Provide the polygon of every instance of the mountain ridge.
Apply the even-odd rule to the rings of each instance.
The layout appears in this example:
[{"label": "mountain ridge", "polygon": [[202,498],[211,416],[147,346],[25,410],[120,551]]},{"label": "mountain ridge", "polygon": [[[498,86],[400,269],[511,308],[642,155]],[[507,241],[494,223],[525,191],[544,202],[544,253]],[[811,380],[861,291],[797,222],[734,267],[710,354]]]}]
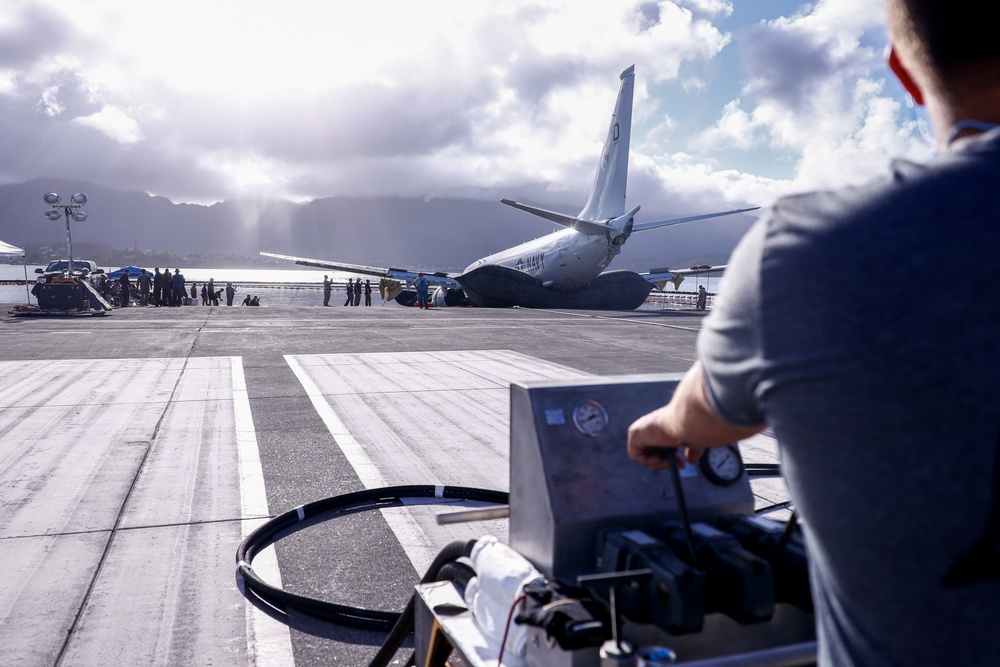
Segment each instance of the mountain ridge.
[{"label": "mountain ridge", "polygon": [[[88,183],[51,179],[35,179],[25,183],[0,185],[0,239],[18,245],[65,246],[65,223],[46,219],[43,193],[57,191],[66,202],[74,192],[87,192],[88,221],[70,223],[74,243],[106,244],[119,251],[139,250],[166,253],[257,257],[259,251],[360,264],[459,271],[478,258],[551,232],[553,225],[494,201],[455,198],[327,197],[301,203],[273,200],[234,199],[208,205],[173,202],[164,197],[136,191],[121,191]],[[642,234],[642,244],[633,238],[611,267],[644,271],[652,267],[725,263],[732,248],[754,219],[740,214]],[[540,207],[575,212],[574,206],[540,202]]]}]

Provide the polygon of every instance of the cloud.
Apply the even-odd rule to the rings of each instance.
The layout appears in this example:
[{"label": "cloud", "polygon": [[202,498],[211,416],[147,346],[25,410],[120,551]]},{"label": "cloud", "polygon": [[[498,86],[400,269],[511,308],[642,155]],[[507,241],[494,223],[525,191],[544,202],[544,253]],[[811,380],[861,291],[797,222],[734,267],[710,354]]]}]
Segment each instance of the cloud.
[{"label": "cloud", "polygon": [[108,105],[93,115],[76,117],[73,122],[96,129],[121,144],[133,144],[142,139],[143,135],[137,121],[125,111],[113,105]]},{"label": "cloud", "polygon": [[[822,1],[794,15],[727,31],[734,4],[723,0],[612,1],[599,8],[572,1],[439,0],[429,6],[393,0],[385,3],[248,3],[235,0],[177,0],[165,9],[122,0],[9,0],[0,21],[0,133],[6,138],[0,173],[3,180],[80,176],[109,187],[141,190],[183,201],[206,203],[239,196],[287,198],[296,201],[336,195],[510,197],[582,205],[591,182],[622,69],[636,64],[636,117],[644,122],[634,135],[629,197],[660,215],[681,214],[729,204],[764,203],[781,192],[823,181],[832,169],[869,173],[887,154],[913,152],[902,110],[883,85],[884,69],[876,42],[881,29],[880,11],[866,0]],[[730,53],[744,76],[715,104],[721,85],[720,58]],[[776,156],[795,169],[786,179],[760,175],[757,164]],[[672,85],[680,96],[662,95]]]},{"label": "cloud", "polygon": [[723,110],[722,115],[716,124],[701,134],[701,139],[708,147],[729,146],[745,150],[752,147],[755,141],[755,135],[761,129],[762,124],[754,120],[749,113],[740,108],[740,100],[735,100],[728,103]]},{"label": "cloud", "polygon": [[75,35],[71,24],[54,8],[24,0],[6,0],[3,11],[0,15],[0,70],[25,67],[44,59],[53,52],[52,45],[65,45],[74,41]]},{"label": "cloud", "polygon": [[727,0],[682,0],[679,4],[688,7],[697,13],[711,17],[727,17],[731,15],[733,11],[732,1]]},{"label": "cloud", "polygon": [[883,63],[884,27],[880,8],[862,0],[822,1],[813,6],[804,6],[798,15],[760,22],[737,32],[734,39],[747,75],[739,98],[729,101],[713,125],[698,134],[698,140],[714,150],[765,150],[775,162],[794,165],[787,178],[756,181],[765,188],[756,198],[765,204],[784,193],[860,182],[885,172],[889,156],[928,157],[929,151],[900,104],[898,88]]},{"label": "cloud", "polygon": [[42,91],[40,98],[37,103],[37,107],[41,112],[50,117],[56,116],[60,114],[64,111],[64,107],[58,102],[58,86],[50,86]]}]

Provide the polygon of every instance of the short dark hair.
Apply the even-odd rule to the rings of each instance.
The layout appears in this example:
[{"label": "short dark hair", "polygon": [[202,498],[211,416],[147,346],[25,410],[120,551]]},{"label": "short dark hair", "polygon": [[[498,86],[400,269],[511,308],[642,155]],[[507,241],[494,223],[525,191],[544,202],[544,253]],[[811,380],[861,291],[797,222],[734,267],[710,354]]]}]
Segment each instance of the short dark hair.
[{"label": "short dark hair", "polygon": [[986,59],[1000,57],[1000,42],[997,38],[997,24],[984,16],[983,3],[970,0],[892,0],[901,13],[898,18],[904,22],[899,28],[909,31],[911,37],[915,39],[929,66],[940,73],[946,73],[954,67]]}]

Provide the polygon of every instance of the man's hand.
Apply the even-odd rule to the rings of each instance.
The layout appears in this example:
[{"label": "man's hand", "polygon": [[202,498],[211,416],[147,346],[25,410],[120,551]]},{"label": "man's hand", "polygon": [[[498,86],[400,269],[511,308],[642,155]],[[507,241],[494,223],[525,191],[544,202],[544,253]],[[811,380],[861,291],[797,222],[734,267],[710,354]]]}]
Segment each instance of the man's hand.
[{"label": "man's hand", "polygon": [[731,425],[716,414],[705,394],[703,371],[700,362],[696,362],[678,385],[673,396],[668,404],[636,420],[629,428],[627,446],[629,455],[634,460],[655,470],[669,467],[669,459],[665,448],[677,449],[685,446],[684,457],[677,456],[678,466],[683,468],[685,461],[695,463],[701,458],[705,448],[730,444],[760,432],[765,424],[749,427],[742,427]]},{"label": "man's hand", "polygon": [[666,406],[665,406],[636,420],[629,428],[627,445],[629,456],[634,460],[652,469],[664,469],[669,467],[669,455],[673,454],[679,468],[683,468],[687,462],[696,463],[702,454],[702,448],[688,447],[682,451],[685,446],[670,430],[671,420]]}]

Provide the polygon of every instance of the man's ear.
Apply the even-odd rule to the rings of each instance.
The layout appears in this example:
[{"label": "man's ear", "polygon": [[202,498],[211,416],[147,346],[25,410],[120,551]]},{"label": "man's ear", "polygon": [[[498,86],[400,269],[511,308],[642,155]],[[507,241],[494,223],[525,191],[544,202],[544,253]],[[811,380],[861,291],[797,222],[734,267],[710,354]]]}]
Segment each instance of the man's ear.
[{"label": "man's ear", "polygon": [[891,46],[888,61],[888,65],[905,89],[913,99],[916,104],[923,105],[924,101],[922,91],[900,59],[894,46]]}]

